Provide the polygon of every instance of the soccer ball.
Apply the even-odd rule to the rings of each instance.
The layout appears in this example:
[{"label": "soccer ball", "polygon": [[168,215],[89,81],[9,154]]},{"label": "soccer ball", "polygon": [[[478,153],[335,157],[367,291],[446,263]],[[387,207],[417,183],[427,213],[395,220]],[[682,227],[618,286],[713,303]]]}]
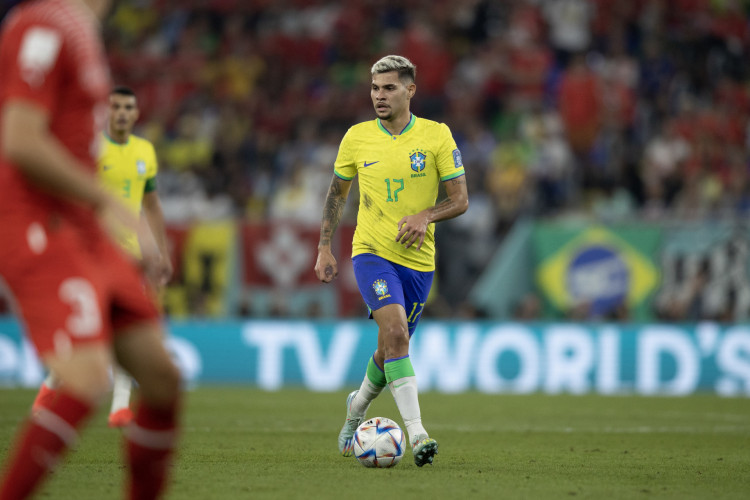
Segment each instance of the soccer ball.
[{"label": "soccer ball", "polygon": [[405,435],[397,423],[390,419],[383,417],[374,417],[364,422],[356,429],[353,439],[353,449],[354,455],[363,466],[373,468],[388,468],[397,465],[403,457],[406,445]]}]

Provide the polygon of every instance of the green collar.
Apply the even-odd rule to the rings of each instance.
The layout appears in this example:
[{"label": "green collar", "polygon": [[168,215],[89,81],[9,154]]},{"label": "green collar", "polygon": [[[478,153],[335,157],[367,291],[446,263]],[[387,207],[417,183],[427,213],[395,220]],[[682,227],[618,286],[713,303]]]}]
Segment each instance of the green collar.
[{"label": "green collar", "polygon": [[102,132],[105,138],[111,143],[118,146],[124,146],[129,144],[131,140],[131,136],[132,134],[129,135],[127,140],[126,143],[120,143],[114,140],[110,137],[106,131]]},{"label": "green collar", "polygon": [[[412,129],[416,121],[416,116],[412,113],[410,113],[410,120],[404,128],[398,135],[402,135]],[[381,131],[382,131],[390,136],[392,136],[391,132],[386,129],[382,124],[380,119],[378,117],[376,120],[377,124]]]}]

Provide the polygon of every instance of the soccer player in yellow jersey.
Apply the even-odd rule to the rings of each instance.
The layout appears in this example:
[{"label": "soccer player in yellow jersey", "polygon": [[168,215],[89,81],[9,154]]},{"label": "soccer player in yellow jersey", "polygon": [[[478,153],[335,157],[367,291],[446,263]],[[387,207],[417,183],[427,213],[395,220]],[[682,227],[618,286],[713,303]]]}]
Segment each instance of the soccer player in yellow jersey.
[{"label": "soccer player in yellow jersey", "polygon": [[102,132],[102,147],[98,162],[98,170],[101,181],[112,193],[116,195],[136,214],[143,214],[145,223],[150,231],[141,231],[140,235],[132,232],[124,233],[121,242],[124,249],[136,258],[140,258],[142,245],[149,244],[139,240],[153,236],[160,255],[157,267],[150,277],[156,286],[163,286],[168,282],[173,271],[168,252],[164,218],[156,188],[156,179],[158,164],[153,145],[147,140],[131,134],[139,115],[136,96],[129,87],[119,86],[114,88],[109,97],[110,107],[108,129]]},{"label": "soccer player in yellow jersey", "polygon": [[[156,188],[156,179],[158,164],[153,145],[148,141],[131,133],[139,116],[136,94],[129,87],[117,86],[111,92],[109,98],[109,117],[107,129],[102,132],[100,153],[98,161],[98,171],[101,182],[128,207],[136,214],[142,214],[139,233],[124,230],[118,234],[119,242],[124,250],[140,261],[142,251],[159,251],[158,259],[144,259],[144,263],[155,263],[145,273],[155,287],[162,287],[170,280],[173,270],[168,251],[164,218]],[[125,427],[133,418],[129,405],[132,382],[128,374],[116,367],[113,376],[113,399],[108,423],[112,427]],[[35,408],[42,397],[54,397],[55,377],[51,373],[43,384],[34,404]]]},{"label": "soccer player in yellow jersey", "polygon": [[[331,251],[331,239],[340,221],[353,179],[359,175],[360,201],[353,243],[352,260],[359,290],[378,328],[377,350],[369,361],[361,387],[347,397],[347,416],[338,438],[339,451],[345,456],[352,455],[352,436],[362,421],[371,402],[388,385],[403,419],[417,467],[432,462],[439,446],[422,425],[416,380],[409,356],[409,342],[419,320],[431,286],[435,265],[434,223],[458,216],[468,210],[468,195],[461,155],[447,125],[414,116],[410,111],[410,101],[416,93],[416,67],[404,57],[389,54],[372,65],[371,97],[377,118],[351,127],[341,142],[323,212],[315,273],[326,284],[338,275],[337,262]],[[440,183],[445,186],[446,198],[436,204]]]},{"label": "soccer player in yellow jersey", "polygon": [[[142,227],[138,234],[131,232],[123,233],[120,243],[125,250],[137,259],[141,257],[141,248],[153,244],[152,237],[158,247],[159,257],[155,269],[146,269],[146,275],[156,287],[164,286],[170,280],[173,270],[168,251],[164,218],[156,187],[158,164],[153,145],[147,140],[132,134],[133,128],[139,116],[136,95],[129,87],[119,86],[114,88],[109,97],[109,120],[107,130],[102,132],[103,142],[98,164],[98,171],[101,180],[108,189],[122,200],[134,213],[141,214]],[[133,419],[129,405],[132,382],[130,376],[118,368],[114,369],[113,397],[108,424],[113,427],[123,427]]]}]

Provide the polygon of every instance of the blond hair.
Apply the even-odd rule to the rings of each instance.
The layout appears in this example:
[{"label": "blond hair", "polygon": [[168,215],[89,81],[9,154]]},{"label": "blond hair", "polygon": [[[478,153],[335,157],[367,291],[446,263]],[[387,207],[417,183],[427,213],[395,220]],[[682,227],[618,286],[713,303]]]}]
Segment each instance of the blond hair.
[{"label": "blond hair", "polygon": [[371,73],[372,75],[394,71],[398,72],[398,76],[400,80],[408,80],[409,83],[414,83],[416,76],[416,66],[409,60],[403,56],[393,55],[387,55],[379,60],[372,66]]}]

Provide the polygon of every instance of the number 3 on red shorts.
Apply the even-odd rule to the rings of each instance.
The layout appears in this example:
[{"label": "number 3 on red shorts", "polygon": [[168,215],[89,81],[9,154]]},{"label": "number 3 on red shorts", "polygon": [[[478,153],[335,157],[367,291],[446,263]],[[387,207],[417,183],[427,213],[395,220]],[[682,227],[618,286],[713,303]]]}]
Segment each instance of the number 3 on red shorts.
[{"label": "number 3 on red shorts", "polygon": [[59,290],[59,299],[70,306],[72,311],[66,322],[66,329],[72,337],[88,337],[96,335],[101,329],[102,322],[100,308],[97,299],[96,291],[90,282],[83,278],[75,277],[65,279],[61,284]]}]

